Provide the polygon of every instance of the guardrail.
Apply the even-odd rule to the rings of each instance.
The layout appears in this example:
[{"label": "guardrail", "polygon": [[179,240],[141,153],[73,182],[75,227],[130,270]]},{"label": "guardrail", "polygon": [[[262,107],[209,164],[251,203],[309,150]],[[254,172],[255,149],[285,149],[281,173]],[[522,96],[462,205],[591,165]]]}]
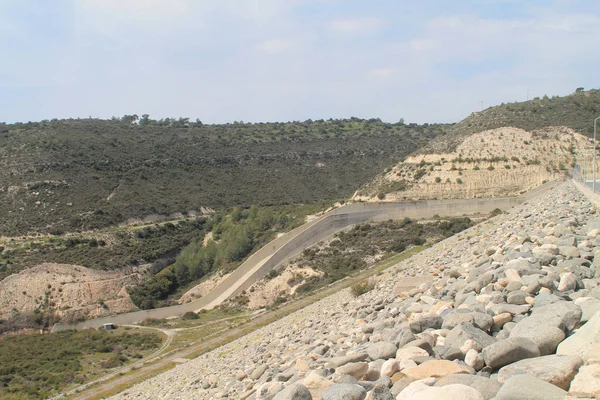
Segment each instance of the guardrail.
[{"label": "guardrail", "polygon": [[[600,193],[600,172],[594,173],[594,168],[598,169],[597,168],[597,164],[595,167],[591,161],[583,163],[576,162],[573,168],[573,180],[584,185],[596,193]],[[594,186],[594,179],[596,179],[596,182]]]}]

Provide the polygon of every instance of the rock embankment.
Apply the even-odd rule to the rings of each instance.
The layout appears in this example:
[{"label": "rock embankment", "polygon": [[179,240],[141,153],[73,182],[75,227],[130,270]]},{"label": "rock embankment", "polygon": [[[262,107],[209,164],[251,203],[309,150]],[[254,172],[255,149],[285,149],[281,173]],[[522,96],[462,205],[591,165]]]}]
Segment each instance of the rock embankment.
[{"label": "rock embankment", "polygon": [[[527,399],[600,398],[600,222],[593,208],[571,183],[566,183],[546,196],[519,207],[440,243],[378,276],[376,289],[357,298],[343,291],[222,347],[134,387],[115,397],[119,399],[343,399],[400,400],[427,399],[496,400]],[[406,276],[432,276],[432,280],[406,292],[401,292]]]}]

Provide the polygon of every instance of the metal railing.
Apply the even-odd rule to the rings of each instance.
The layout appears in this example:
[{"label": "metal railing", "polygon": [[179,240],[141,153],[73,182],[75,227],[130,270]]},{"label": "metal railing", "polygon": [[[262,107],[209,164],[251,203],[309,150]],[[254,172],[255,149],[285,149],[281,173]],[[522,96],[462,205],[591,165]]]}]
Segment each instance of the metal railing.
[{"label": "metal railing", "polygon": [[596,139],[597,129],[597,123],[600,117],[594,118],[593,152],[591,156],[584,153],[574,164],[573,173],[573,179],[583,184],[591,189],[595,193],[600,191],[600,182],[598,182],[596,175],[598,169],[597,158],[597,143]]},{"label": "metal railing", "polygon": [[579,160],[575,162],[572,172],[572,179],[586,186],[590,189],[595,192],[600,192],[600,174],[597,175],[598,166],[593,157],[594,156],[586,156]]}]

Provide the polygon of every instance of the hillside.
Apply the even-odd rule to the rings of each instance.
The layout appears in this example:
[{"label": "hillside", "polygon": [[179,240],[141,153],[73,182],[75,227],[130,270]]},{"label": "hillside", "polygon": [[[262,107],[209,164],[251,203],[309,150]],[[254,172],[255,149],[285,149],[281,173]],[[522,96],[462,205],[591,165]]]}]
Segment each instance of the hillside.
[{"label": "hillside", "polygon": [[356,193],[354,199],[363,201],[440,199],[509,196],[515,196],[548,181],[562,179],[571,168],[577,155],[590,150],[590,143],[586,137],[566,127],[555,127],[538,129],[531,132],[516,128],[508,127],[489,130],[466,136],[453,152],[414,154],[386,171]]},{"label": "hillside", "polygon": [[42,264],[36,267],[14,274],[0,282],[0,320],[8,320],[15,314],[39,310],[43,313],[49,310],[64,321],[70,321],[129,311],[136,309],[125,289],[128,285],[137,284],[140,275],[133,273],[96,271],[76,266],[60,264]]},{"label": "hillside", "polygon": [[475,133],[502,127],[514,127],[529,131],[533,131],[541,128],[559,126],[570,128],[588,137],[593,137],[593,121],[600,113],[600,90],[596,89],[585,91],[578,89],[573,93],[566,96],[546,96],[523,102],[503,103],[472,114],[463,120],[447,128],[444,135],[430,142],[418,151],[421,153],[441,153],[455,150],[465,137]]},{"label": "hillside", "polygon": [[[376,119],[359,119],[276,123],[207,125],[182,119],[152,121],[146,115],[137,121],[134,115],[112,120],[83,119],[7,125],[0,123],[0,236],[0,279],[46,262],[105,270],[127,270],[142,274],[142,282],[127,289],[137,307],[148,308],[169,304],[195,286],[206,275],[227,273],[272,237],[300,223],[306,214],[298,205],[305,202],[316,211],[334,200],[349,197],[360,186],[353,199],[369,201],[504,196],[515,195],[549,180],[561,179],[577,155],[590,145],[578,131],[589,132],[589,118],[599,105],[599,90],[497,106],[472,115],[455,125],[388,124]],[[245,220],[251,205],[264,205],[252,212],[265,213],[259,224]],[[201,240],[207,232],[226,239],[215,243]],[[233,206],[243,206],[221,223]],[[392,166],[400,158],[405,162]],[[43,285],[35,290],[44,293]]]},{"label": "hillside", "polygon": [[68,231],[96,229],[151,215],[170,215],[210,207],[220,207],[306,203],[345,198],[395,160],[405,156],[436,136],[443,125],[387,124],[377,119],[365,120],[358,119],[277,123],[207,125],[185,119],[152,121],[145,116],[136,124],[134,115],[112,120],[57,120],[8,125],[0,124],[0,235],[14,236],[32,232],[62,233]]},{"label": "hillside", "polygon": [[559,179],[569,171],[578,155],[591,151],[592,145],[587,139],[593,132],[593,121],[600,109],[600,90],[578,91],[568,96],[537,99],[525,102],[504,104],[474,113],[460,122],[446,128],[445,132],[405,159],[386,170],[356,192],[353,199],[363,201],[380,201],[507,196],[517,195],[546,181]]}]

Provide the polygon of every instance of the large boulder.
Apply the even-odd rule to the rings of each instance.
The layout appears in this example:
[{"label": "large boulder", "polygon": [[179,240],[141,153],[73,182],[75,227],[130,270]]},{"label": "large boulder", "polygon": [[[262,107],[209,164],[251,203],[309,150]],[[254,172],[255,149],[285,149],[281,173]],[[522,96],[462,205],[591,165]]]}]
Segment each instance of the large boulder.
[{"label": "large boulder", "polygon": [[576,355],[580,356],[585,360],[592,358],[596,358],[599,353],[600,355],[600,312],[597,312],[591,319],[573,334],[558,345],[557,350],[557,354],[564,355]]},{"label": "large boulder", "polygon": [[453,310],[444,315],[443,320],[442,329],[452,329],[458,325],[462,323],[469,323],[473,322],[473,317],[471,313],[467,312],[462,312],[459,310]]},{"label": "large boulder", "polygon": [[513,376],[506,381],[496,395],[495,400],[564,400],[567,394],[567,392],[548,382],[533,376],[524,374],[521,374]]},{"label": "large boulder", "polygon": [[574,303],[579,306],[582,310],[582,316],[580,322],[585,323],[589,321],[600,309],[600,300],[593,297],[580,297],[575,300]]},{"label": "large boulder", "polygon": [[301,382],[306,388],[308,388],[311,394],[314,399],[318,399],[322,397],[322,393],[331,386],[334,385],[332,381],[320,375],[318,371],[314,370],[309,372],[306,376]]},{"label": "large boulder", "polygon": [[566,333],[570,332],[576,325],[580,321],[582,313],[581,308],[571,302],[562,301],[533,309],[531,316],[525,318],[518,322],[511,332],[511,337],[527,337],[531,332],[544,326],[551,326],[556,327],[562,330]]},{"label": "large boulder", "polygon": [[258,380],[268,369],[268,365],[266,363],[255,368],[251,373],[249,377],[254,380]]},{"label": "large boulder", "polygon": [[461,373],[469,373],[470,371],[465,367],[456,362],[445,360],[430,360],[412,368],[408,368],[402,371],[407,376],[413,379],[417,380],[432,377],[443,377],[449,375]]},{"label": "large boulder", "polygon": [[564,390],[568,390],[570,384],[579,369],[583,363],[583,359],[578,356],[551,355],[546,356],[526,359],[507,365],[499,370],[498,375],[498,383],[504,383],[514,375],[523,374],[531,375],[544,380]]},{"label": "large boulder", "polygon": [[323,392],[322,396],[322,400],[362,400],[366,398],[367,393],[365,389],[361,386],[357,384],[344,384],[335,384],[330,387]]},{"label": "large boulder", "polygon": [[358,352],[360,353],[350,354],[350,355],[334,357],[327,360],[325,367],[329,369],[334,369],[340,366],[344,365],[348,363],[366,360],[368,357],[368,353],[364,352]]},{"label": "large boulder", "polygon": [[502,385],[495,380],[483,376],[463,374],[454,374],[443,377],[436,382],[434,386],[438,387],[442,387],[454,384],[462,384],[473,388],[479,391],[485,400],[489,400],[494,398]]},{"label": "large boulder", "polygon": [[543,325],[535,329],[526,330],[521,328],[516,330],[513,328],[509,336],[511,338],[521,337],[526,338],[534,342],[538,347],[541,355],[548,355],[554,353],[558,345],[565,337],[564,331],[555,326]]},{"label": "large boulder", "polygon": [[445,339],[445,346],[448,347],[460,348],[464,345],[465,341],[471,339],[477,344],[477,351],[496,342],[494,338],[490,336],[480,329],[467,322],[463,322],[454,327],[448,334]]},{"label": "large boulder", "polygon": [[388,359],[394,357],[398,349],[394,344],[390,342],[383,341],[381,342],[377,342],[372,344],[367,348],[367,352],[371,360],[384,359]]},{"label": "large boulder", "polygon": [[421,316],[417,321],[410,322],[410,328],[413,333],[420,333],[428,329],[438,329],[442,327],[443,322],[442,317],[436,314],[429,314]]},{"label": "large boulder", "polygon": [[496,342],[486,347],[481,351],[486,365],[494,369],[498,368],[523,359],[540,356],[539,350],[536,344],[527,338],[518,337],[516,338],[510,338]]},{"label": "large boulder", "polygon": [[273,400],[312,400],[312,396],[309,390],[303,385],[298,383],[294,383],[276,394]]},{"label": "large boulder", "polygon": [[579,372],[575,377],[570,386],[569,394],[575,397],[593,398],[597,399],[600,398],[600,364],[590,364],[580,368]]},{"label": "large boulder", "polygon": [[349,375],[357,379],[360,379],[368,373],[369,367],[368,363],[364,362],[358,362],[356,363],[349,363],[339,367],[335,370],[337,374],[342,375]]},{"label": "large boulder", "polygon": [[404,389],[396,398],[398,400],[454,400],[458,399],[463,400],[484,400],[483,396],[475,389],[465,385],[459,384],[453,384],[442,387],[432,387],[420,382],[414,382]]},{"label": "large boulder", "polygon": [[394,397],[387,385],[382,383],[380,383],[375,385],[375,386],[372,390],[368,395],[370,400],[394,400]]}]

